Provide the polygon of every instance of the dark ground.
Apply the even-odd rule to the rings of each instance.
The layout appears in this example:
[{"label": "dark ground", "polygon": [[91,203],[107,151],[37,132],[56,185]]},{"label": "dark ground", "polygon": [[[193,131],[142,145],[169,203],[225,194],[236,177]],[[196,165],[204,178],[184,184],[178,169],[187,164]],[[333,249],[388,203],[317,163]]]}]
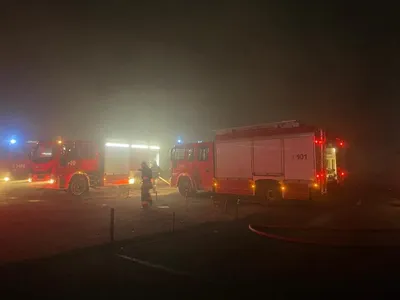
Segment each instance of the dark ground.
[{"label": "dark ground", "polygon": [[[400,213],[393,197],[371,190],[362,194],[358,191],[350,192],[336,201],[316,204],[287,202],[273,205],[261,213],[252,214],[238,221],[212,222],[183,229],[172,233],[163,233],[117,242],[113,245],[99,246],[75,251],[47,258],[3,265],[0,270],[1,287],[6,299],[22,296],[49,298],[81,298],[91,296],[130,298],[158,296],[173,296],[178,299],[207,297],[211,299],[259,295],[266,297],[282,298],[288,296],[297,297],[301,294],[316,296],[328,295],[347,296],[385,295],[390,292],[397,292],[400,264]],[[273,224],[319,228],[314,230],[274,229],[274,233],[289,237],[298,237],[305,240],[315,240],[322,243],[332,240],[357,247],[335,247],[282,242],[258,236],[248,230],[248,223],[267,225]],[[322,228],[336,227],[345,230],[332,232]],[[366,231],[353,231],[348,229],[361,229]],[[242,206],[241,213],[249,208]],[[373,228],[382,230],[375,232]]]}]

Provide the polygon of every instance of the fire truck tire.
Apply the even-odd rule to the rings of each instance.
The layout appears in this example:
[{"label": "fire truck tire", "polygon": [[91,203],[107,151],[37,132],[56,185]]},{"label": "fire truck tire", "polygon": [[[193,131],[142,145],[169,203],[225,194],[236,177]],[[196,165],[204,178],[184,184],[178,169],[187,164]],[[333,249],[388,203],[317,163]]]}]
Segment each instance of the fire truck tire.
[{"label": "fire truck tire", "polygon": [[74,175],[71,180],[69,185],[68,192],[71,195],[75,197],[79,197],[82,196],[89,191],[89,185],[88,181],[86,177],[81,175]]}]

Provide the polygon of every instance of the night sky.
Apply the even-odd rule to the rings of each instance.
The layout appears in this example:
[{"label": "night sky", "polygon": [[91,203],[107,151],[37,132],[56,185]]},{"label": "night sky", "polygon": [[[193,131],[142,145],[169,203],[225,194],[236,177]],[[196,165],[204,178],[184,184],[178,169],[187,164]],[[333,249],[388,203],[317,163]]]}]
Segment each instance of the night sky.
[{"label": "night sky", "polygon": [[[173,143],[179,134],[186,140],[211,139],[213,129],[288,119],[297,119],[327,127],[347,139],[363,158],[374,157],[376,166],[386,154],[396,151],[400,146],[398,118],[400,55],[400,40],[398,10],[380,2],[357,4],[329,4],[307,5],[300,1],[145,1],[141,4],[133,4],[140,1],[72,1],[65,5],[35,1],[28,5],[17,5],[10,1],[3,1],[0,11],[0,102],[0,127],[2,131],[15,130],[27,136],[37,138],[59,135],[75,138],[110,137],[147,139],[157,141],[164,145]],[[358,164],[366,164],[361,158]]]}]

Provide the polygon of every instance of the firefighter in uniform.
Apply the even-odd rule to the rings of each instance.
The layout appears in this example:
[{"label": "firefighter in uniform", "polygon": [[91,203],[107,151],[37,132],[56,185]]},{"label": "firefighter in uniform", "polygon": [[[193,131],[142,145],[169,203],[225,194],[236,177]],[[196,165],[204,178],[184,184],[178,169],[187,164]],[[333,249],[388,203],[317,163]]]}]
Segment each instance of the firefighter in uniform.
[{"label": "firefighter in uniform", "polygon": [[142,207],[144,208],[148,206],[148,205],[152,206],[152,198],[150,192],[152,188],[152,171],[148,166],[146,162],[142,162],[140,171],[141,171],[142,182],[141,189],[141,197]]},{"label": "firefighter in uniform", "polygon": [[153,184],[153,192],[156,192],[157,184],[159,177],[160,177],[161,169],[158,165],[156,161],[153,161],[152,164],[151,168],[152,172]]}]

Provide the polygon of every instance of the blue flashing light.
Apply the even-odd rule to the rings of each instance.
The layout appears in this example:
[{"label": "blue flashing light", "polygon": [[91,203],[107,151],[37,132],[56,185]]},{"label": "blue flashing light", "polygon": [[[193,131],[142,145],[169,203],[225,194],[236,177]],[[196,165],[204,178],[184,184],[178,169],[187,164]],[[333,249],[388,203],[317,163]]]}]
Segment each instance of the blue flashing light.
[{"label": "blue flashing light", "polygon": [[181,138],[180,140],[179,138],[177,141],[178,144],[181,144],[182,142]]},{"label": "blue flashing light", "polygon": [[17,143],[17,140],[15,139],[11,139],[10,141],[10,145],[11,144],[13,145]]}]

